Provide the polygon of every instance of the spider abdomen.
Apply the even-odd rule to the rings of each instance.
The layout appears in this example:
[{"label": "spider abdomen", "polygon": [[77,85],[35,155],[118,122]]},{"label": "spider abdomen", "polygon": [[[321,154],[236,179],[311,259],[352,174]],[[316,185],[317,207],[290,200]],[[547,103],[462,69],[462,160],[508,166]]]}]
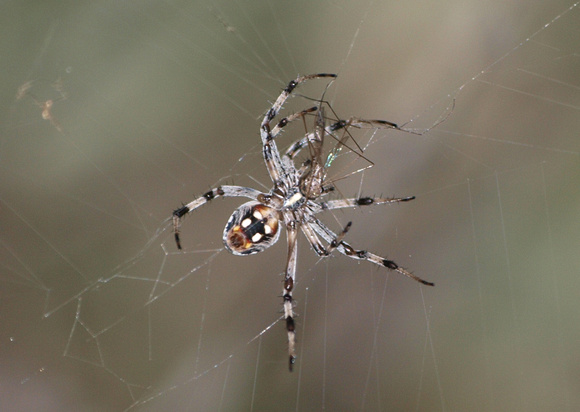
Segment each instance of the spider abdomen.
[{"label": "spider abdomen", "polygon": [[278,211],[272,208],[255,201],[251,201],[242,205],[233,213],[225,227],[223,235],[223,240],[226,247],[230,252],[236,255],[247,255],[257,253],[266,249],[275,243],[279,237],[279,220]]}]

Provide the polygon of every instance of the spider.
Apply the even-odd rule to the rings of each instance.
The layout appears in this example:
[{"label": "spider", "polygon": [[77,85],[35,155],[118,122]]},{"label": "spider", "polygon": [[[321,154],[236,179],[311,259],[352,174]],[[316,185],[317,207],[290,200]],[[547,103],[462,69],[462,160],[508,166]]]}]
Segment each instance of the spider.
[{"label": "spider", "polygon": [[[296,276],[298,230],[302,231],[313,250],[320,257],[328,256],[334,249],[352,259],[365,260],[399,273],[425,285],[434,286],[431,282],[425,281],[401,267],[393,261],[364,250],[357,250],[343,240],[350,227],[351,221],[337,234],[320,221],[316,215],[327,210],[412,201],[414,196],[398,198],[382,198],[364,197],[333,200],[323,200],[326,195],[334,190],[334,183],[327,178],[327,169],[336,154],[336,150],[325,160],[322,155],[322,147],[327,134],[338,141],[337,147],[345,146],[347,137],[338,138],[335,133],[341,130],[347,134],[349,127],[361,128],[367,126],[399,129],[396,124],[381,120],[366,120],[355,118],[348,120],[339,120],[327,126],[321,99],[318,105],[293,114],[280,120],[272,127],[272,122],[298,85],[311,79],[336,78],[335,74],[322,73],[302,76],[290,81],[263,118],[260,129],[264,161],[274,187],[267,193],[247,187],[225,185],[214,188],[191,202],[173,211],[174,236],[178,249],[182,248],[180,238],[180,222],[185,215],[218,197],[243,197],[252,199],[235,210],[229,219],[223,232],[223,242],[228,251],[235,255],[244,256],[262,252],[277,242],[283,225],[286,229],[288,252],[282,292],[283,304],[283,315],[286,325],[290,372],[296,360],[296,350],[293,292]],[[307,115],[315,115],[314,130],[296,141],[281,156],[275,141],[282,129],[291,122]],[[294,158],[302,148],[309,148],[309,158],[299,166],[295,165]]]}]

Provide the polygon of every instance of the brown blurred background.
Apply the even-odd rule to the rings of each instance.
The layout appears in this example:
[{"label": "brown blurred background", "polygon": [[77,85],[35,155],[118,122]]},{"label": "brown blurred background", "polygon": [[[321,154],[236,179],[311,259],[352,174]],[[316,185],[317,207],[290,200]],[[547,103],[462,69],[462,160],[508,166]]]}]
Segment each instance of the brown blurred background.
[{"label": "brown blurred background", "polygon": [[[0,404],[3,410],[214,410],[436,410],[507,411],[578,410],[579,353],[579,152],[579,9],[568,1],[536,2],[266,2],[250,2],[12,2],[4,7],[1,20],[0,187]],[[352,219],[349,243],[387,256],[437,285],[431,289],[363,262],[359,264],[338,254],[320,263],[301,238],[296,290],[299,357],[294,374],[287,373],[285,328],[279,319],[281,279],[286,257],[285,238],[263,254],[240,259],[220,249],[223,226],[240,199],[218,200],[189,216],[183,224],[184,253],[176,253],[167,220],[172,210],[219,183],[271,187],[260,154],[258,126],[261,116],[290,78],[314,72],[339,72],[326,97],[342,117],[383,118],[419,131],[430,127],[456,103],[449,119],[423,135],[379,130],[365,154],[376,166],[340,185],[344,195],[418,196],[415,201],[399,205],[327,214],[324,220],[336,231]],[[298,91],[318,99],[326,83],[313,82]],[[279,146],[290,144],[293,134],[287,132]],[[306,107],[296,99],[286,109]]]}]

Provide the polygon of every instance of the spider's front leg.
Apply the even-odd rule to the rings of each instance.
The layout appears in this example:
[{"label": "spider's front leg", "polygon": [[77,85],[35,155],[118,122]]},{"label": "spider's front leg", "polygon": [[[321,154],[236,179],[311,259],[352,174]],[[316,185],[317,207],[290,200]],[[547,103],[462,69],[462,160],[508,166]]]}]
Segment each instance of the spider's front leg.
[{"label": "spider's front leg", "polygon": [[282,122],[274,127],[274,134],[270,123],[277,115],[286,101],[298,85],[310,79],[323,78],[336,78],[336,74],[321,73],[311,75],[301,76],[289,82],[278,97],[274,103],[266,113],[260,125],[260,133],[263,149],[263,157],[270,177],[274,184],[278,185],[282,176],[287,172],[284,166],[279,152],[274,139],[276,135],[288,122],[293,120],[315,110],[315,108],[307,109],[302,112],[282,120]]}]

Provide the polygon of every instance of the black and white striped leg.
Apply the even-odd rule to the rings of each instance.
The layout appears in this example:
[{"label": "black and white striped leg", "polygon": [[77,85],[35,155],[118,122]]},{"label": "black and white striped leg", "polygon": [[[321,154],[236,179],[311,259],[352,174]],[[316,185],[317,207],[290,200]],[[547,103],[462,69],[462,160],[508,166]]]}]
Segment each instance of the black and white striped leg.
[{"label": "black and white striped leg", "polygon": [[[348,132],[348,127],[363,128],[369,128],[373,127],[378,128],[391,128],[398,129],[398,126],[394,123],[382,120],[367,120],[355,118],[351,118],[350,120],[339,120],[325,127],[326,134],[332,136],[338,143],[335,150],[339,150],[342,146],[346,144],[346,140],[351,136]],[[291,159],[295,157],[301,149],[307,146],[309,141],[312,140],[311,133],[293,143],[287,150],[285,154]],[[347,131],[346,136],[339,138],[333,133],[344,129]]]},{"label": "black and white striped leg", "polygon": [[287,224],[288,258],[286,267],[283,291],[283,309],[288,339],[289,370],[292,371],[296,358],[295,345],[296,347],[295,330],[295,326],[293,309],[294,305],[292,294],[295,281],[297,258],[297,243],[298,223],[293,220]]},{"label": "black and white striped leg", "polygon": [[375,205],[382,204],[397,203],[409,201],[415,199],[415,196],[408,196],[410,197],[398,198],[380,198],[366,197],[343,199],[331,200],[319,203],[322,209],[320,210],[328,210],[345,208],[363,206]]},{"label": "black and white striped leg", "polygon": [[329,254],[341,244],[346,234],[350,228],[352,224],[352,222],[348,222],[339,235],[334,238],[330,243],[328,248],[327,249],[327,253]]},{"label": "black and white striped leg", "polygon": [[[298,140],[291,145],[286,151],[285,155],[291,159],[292,159],[299,153],[301,149],[308,146],[309,141],[312,141],[313,139],[314,132],[310,132],[304,137]],[[346,121],[341,120],[330,125],[325,127],[325,133],[328,135],[332,135],[333,132],[342,128],[346,125]]]},{"label": "black and white striped leg", "polygon": [[337,248],[340,252],[347,256],[355,259],[364,260],[371,262],[397,272],[414,280],[422,284],[430,286],[434,286],[434,283],[424,280],[403,268],[393,261],[363,250],[356,250],[351,246],[345,242],[341,242]]},{"label": "black and white striped leg", "polygon": [[276,116],[286,101],[290,96],[295,88],[301,83],[311,79],[322,78],[335,78],[336,74],[330,74],[322,73],[298,77],[297,79],[290,81],[284,90],[280,94],[277,99],[265,115],[260,126],[260,132],[263,148],[263,157],[270,176],[275,185],[279,185],[281,177],[286,171],[281,160],[280,154],[274,141],[274,137],[270,123]]},{"label": "black and white striped leg", "polygon": [[177,209],[173,213],[173,226],[175,239],[178,249],[182,249],[180,238],[180,229],[181,219],[187,214],[214,199],[218,197],[244,197],[256,200],[263,193],[255,189],[237,186],[220,186],[207,192],[201,196],[187,204]]},{"label": "black and white striped leg", "polygon": [[306,225],[301,225],[301,229],[305,236],[307,240],[317,255],[323,257],[329,254],[326,247],[322,243],[316,234],[313,230],[311,224],[304,224]]},{"label": "black and white striped leg", "polygon": [[299,118],[304,118],[308,114],[317,111],[318,107],[315,106],[308,109],[303,110],[286,117],[282,118],[277,124],[271,131],[271,137],[275,139],[283,128],[293,121]]},{"label": "black and white striped leg", "polygon": [[[393,261],[364,250],[357,250],[347,243],[341,240],[337,245],[336,248],[339,252],[351,258],[359,260],[365,260],[386,268],[395,271],[420,283],[430,286],[434,286],[434,283],[422,279],[410,272]],[[338,237],[327,227],[316,218],[316,222],[312,224],[313,229],[326,241],[332,244]]]},{"label": "black and white striped leg", "polygon": [[301,228],[307,240],[317,255],[322,257],[330,255],[335,248],[339,245],[351,226],[352,222],[348,222],[348,223],[341,232],[341,233],[332,240],[327,247],[323,245],[319,238],[313,230],[310,224],[302,225]]}]

